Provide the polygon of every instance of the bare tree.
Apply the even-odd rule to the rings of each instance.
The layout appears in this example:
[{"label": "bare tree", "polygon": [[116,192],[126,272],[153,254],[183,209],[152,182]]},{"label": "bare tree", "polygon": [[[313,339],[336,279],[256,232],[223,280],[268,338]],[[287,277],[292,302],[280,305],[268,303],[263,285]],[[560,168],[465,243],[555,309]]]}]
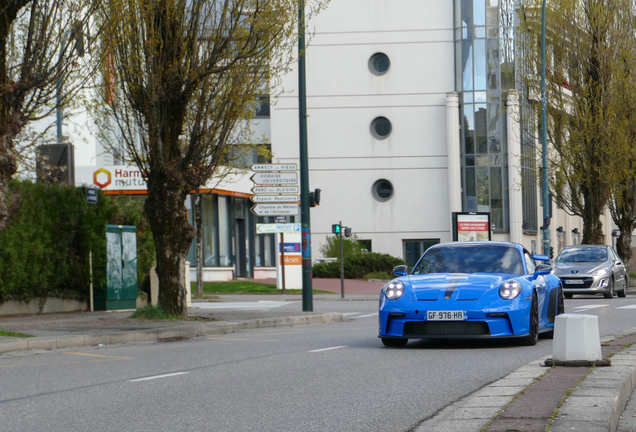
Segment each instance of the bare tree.
[{"label": "bare tree", "polygon": [[[105,86],[111,86],[101,126],[114,125],[111,136],[124,140],[126,156],[133,160],[147,178],[148,192],[145,207],[155,240],[160,293],[159,302],[169,313],[186,315],[184,276],[184,260],[196,232],[188,222],[184,202],[190,192],[196,190],[216,173],[230,144],[241,144],[241,135],[236,126],[249,115],[255,96],[270,93],[277,76],[288,70],[296,40],[298,4],[297,0],[107,0],[107,16],[117,18],[109,22],[110,33],[103,41],[108,61],[104,63]],[[322,4],[316,2],[310,10],[316,12]]]},{"label": "bare tree", "polygon": [[[596,244],[604,241],[600,215],[608,203],[612,187],[608,172],[613,169],[611,162],[615,134],[620,125],[617,121],[617,105],[611,100],[621,90],[622,77],[619,62],[620,54],[632,26],[624,17],[630,10],[630,0],[555,0],[550,2],[546,15],[546,36],[547,70],[546,89],[548,109],[548,130],[551,147],[550,158],[551,188],[559,204],[571,214],[580,216],[583,220],[583,243]],[[524,10],[526,21],[522,28],[525,33],[523,40],[531,42],[522,50],[527,54],[523,61],[537,66],[534,74],[525,78],[531,94],[539,95],[540,39],[540,0],[535,0]],[[538,118],[540,105],[535,103]]]},{"label": "bare tree", "polygon": [[99,31],[96,25],[89,26],[90,17],[99,5],[98,0],[90,3],[72,0],[0,0],[0,230],[4,229],[9,221],[5,202],[9,180],[16,173],[21,156],[29,152],[24,148],[31,143],[21,139],[27,123],[43,119],[51,114],[59,104],[66,104],[82,87],[91,73],[91,62],[80,57],[88,46],[87,34],[89,27],[95,36]]}]

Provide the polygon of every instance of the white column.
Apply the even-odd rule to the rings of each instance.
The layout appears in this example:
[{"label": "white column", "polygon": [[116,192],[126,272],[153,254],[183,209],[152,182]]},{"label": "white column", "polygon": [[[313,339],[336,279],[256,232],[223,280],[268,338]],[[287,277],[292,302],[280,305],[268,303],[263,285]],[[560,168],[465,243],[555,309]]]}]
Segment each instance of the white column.
[{"label": "white column", "polygon": [[507,140],[508,154],[509,216],[510,242],[522,243],[523,238],[523,230],[522,226],[523,222],[522,202],[521,152],[519,110],[519,104],[517,92],[514,90],[508,91],[507,104]]},{"label": "white column", "polygon": [[459,95],[455,92],[448,92],[446,99],[446,119],[447,135],[446,139],[447,143],[448,185],[449,215],[453,212],[462,212],[461,191],[461,166],[460,143],[459,101]]}]

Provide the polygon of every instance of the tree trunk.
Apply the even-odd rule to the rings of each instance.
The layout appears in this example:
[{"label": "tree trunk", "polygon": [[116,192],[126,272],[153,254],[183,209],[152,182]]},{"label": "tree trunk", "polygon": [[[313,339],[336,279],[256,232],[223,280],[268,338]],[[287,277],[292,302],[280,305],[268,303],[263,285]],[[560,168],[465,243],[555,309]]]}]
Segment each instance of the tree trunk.
[{"label": "tree trunk", "polygon": [[185,202],[188,194],[174,182],[173,183],[160,173],[151,176],[148,183],[148,196],[144,207],[152,229],[156,252],[156,270],[159,282],[159,303],[168,314],[181,316],[186,318],[188,314],[186,299],[185,274],[185,261],[187,253],[195,235],[195,229],[188,223]]},{"label": "tree trunk", "polygon": [[201,192],[197,190],[196,197],[194,214],[195,216],[197,242],[196,246],[197,268],[197,297],[203,297],[203,283],[202,276],[203,262],[202,239],[203,234],[202,223],[202,199]]},{"label": "tree trunk", "polygon": [[4,230],[9,222],[9,216],[6,202],[8,191],[8,183],[17,170],[17,166],[14,159],[11,154],[11,148],[7,141],[7,136],[3,137],[0,137],[0,231]]},{"label": "tree trunk", "polygon": [[617,240],[616,246],[617,252],[623,263],[628,273],[631,271],[629,266],[632,255],[632,233],[634,229],[634,224],[629,221],[624,221],[618,226],[620,230],[620,235]]}]

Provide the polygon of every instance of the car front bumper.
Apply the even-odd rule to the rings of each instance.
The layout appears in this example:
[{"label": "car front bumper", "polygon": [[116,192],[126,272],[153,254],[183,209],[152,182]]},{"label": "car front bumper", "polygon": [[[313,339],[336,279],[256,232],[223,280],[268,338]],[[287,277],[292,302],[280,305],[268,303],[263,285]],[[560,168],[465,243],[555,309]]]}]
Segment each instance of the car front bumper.
[{"label": "car front bumper", "polygon": [[[610,278],[606,276],[602,277],[584,276],[586,277],[562,277],[560,278],[563,284],[564,294],[606,294],[610,292]],[[577,281],[581,281],[584,283],[573,283]]]}]

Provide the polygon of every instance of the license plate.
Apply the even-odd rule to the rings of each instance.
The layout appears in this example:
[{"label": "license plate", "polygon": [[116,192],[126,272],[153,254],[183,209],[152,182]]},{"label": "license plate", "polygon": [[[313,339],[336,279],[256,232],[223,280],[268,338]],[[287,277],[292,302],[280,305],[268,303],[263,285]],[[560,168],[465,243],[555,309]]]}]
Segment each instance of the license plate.
[{"label": "license plate", "polygon": [[427,320],[432,321],[458,321],[465,320],[466,316],[465,311],[427,311]]},{"label": "license plate", "polygon": [[579,285],[584,284],[584,281],[582,280],[566,280],[567,284],[574,284]]}]

